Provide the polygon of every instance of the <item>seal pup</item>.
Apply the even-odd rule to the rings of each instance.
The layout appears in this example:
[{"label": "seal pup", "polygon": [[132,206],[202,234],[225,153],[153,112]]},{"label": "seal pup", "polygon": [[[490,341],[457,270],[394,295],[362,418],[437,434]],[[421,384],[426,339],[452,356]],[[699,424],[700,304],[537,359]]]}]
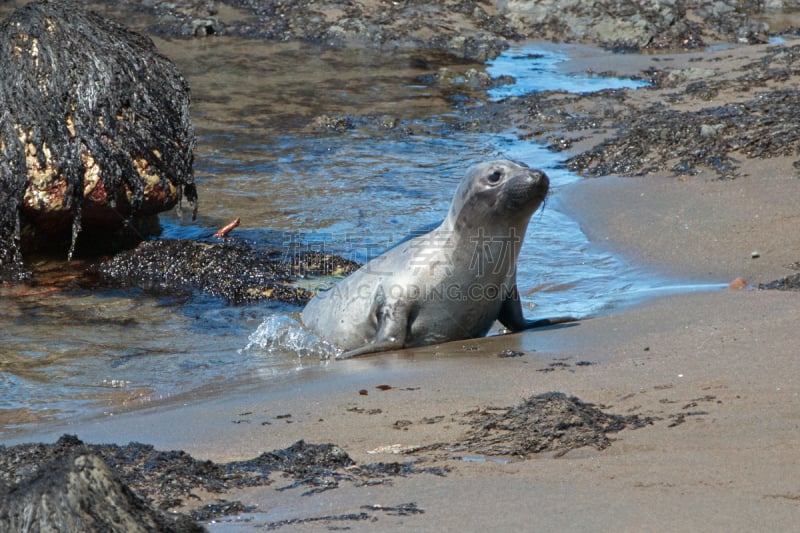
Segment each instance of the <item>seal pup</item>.
[{"label": "seal pup", "polygon": [[516,262],[530,217],[544,200],[549,188],[549,179],[543,172],[514,161],[498,160],[480,164],[471,169],[458,185],[445,221],[429,232],[401,243],[375,258],[330,289],[319,292],[302,310],[301,319],[305,326],[343,351],[337,358],[341,359],[371,353],[485,336],[496,319],[512,332],[576,320],[572,316],[531,321],[524,318],[516,282]]}]

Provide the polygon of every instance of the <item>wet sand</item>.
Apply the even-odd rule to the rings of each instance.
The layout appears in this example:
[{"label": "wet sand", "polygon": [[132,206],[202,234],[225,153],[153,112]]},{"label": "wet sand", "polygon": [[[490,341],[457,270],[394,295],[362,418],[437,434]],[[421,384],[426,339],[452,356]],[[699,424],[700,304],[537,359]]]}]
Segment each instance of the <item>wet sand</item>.
[{"label": "wet sand", "polygon": [[754,284],[767,282],[791,273],[787,266],[799,260],[800,238],[795,230],[800,219],[796,195],[800,190],[800,183],[789,157],[755,161],[745,160],[741,168],[746,175],[731,181],[715,180],[710,177],[680,179],[670,176],[651,176],[640,178],[622,178],[610,177],[587,180],[573,187],[565,207],[578,220],[591,241],[616,251],[658,271],[707,280],[726,281],[741,277]]},{"label": "wet sand", "polygon": [[[337,443],[359,462],[417,459],[453,469],[444,477],[421,474],[379,486],[348,486],[302,498],[301,490],[250,489],[224,496],[259,506],[246,523],[222,519],[208,526],[213,531],[251,530],[277,520],[354,513],[366,505],[393,506],[413,501],[424,513],[407,516],[381,514],[377,521],[315,522],[281,527],[281,531],[318,530],[328,525],[356,530],[471,531],[493,529],[501,531],[714,531],[793,530],[800,512],[799,361],[797,354],[798,295],[794,293],[748,290],[723,290],[665,297],[613,314],[550,330],[443,345],[331,364],[287,378],[266,391],[256,386],[206,397],[190,398],[16,437],[12,442],[53,441],[66,431],[89,443],[142,441],[163,449],[183,449],[197,458],[219,461],[247,458],[298,441]],[[800,185],[789,158],[742,161],[743,177],[723,182],[708,176],[591,179],[568,190],[560,203],[578,217],[593,242],[658,271],[721,284],[741,275],[753,284],[789,274],[788,264],[798,260],[797,201]],[[560,390],[615,413],[659,417],[652,426],[619,432],[608,449],[581,448],[558,458],[545,454],[504,464],[491,461],[468,462],[439,453],[396,454],[368,452],[392,445],[414,446],[455,440],[465,429],[458,416],[477,407],[514,405],[530,395]],[[497,358],[505,348],[525,352],[523,357]]]},{"label": "wet sand", "polygon": [[[796,525],[798,492],[798,409],[796,325],[800,315],[794,294],[762,291],[721,291],[660,299],[618,315],[584,321],[577,326],[450,345],[333,364],[312,378],[266,390],[255,389],[226,396],[115,416],[34,436],[34,440],[53,441],[65,430],[88,442],[148,442],[160,449],[183,449],[196,457],[221,461],[253,457],[264,451],[288,446],[297,440],[338,443],[359,463],[408,459],[390,454],[369,454],[371,450],[391,445],[412,446],[453,440],[465,430],[457,415],[480,406],[512,406],[527,396],[547,391],[563,391],[619,414],[637,413],[661,418],[649,427],[618,432],[612,445],[603,451],[583,447],[560,458],[544,455],[512,463],[468,462],[427,454],[429,462],[453,468],[446,477],[421,474],[380,487],[346,487],[303,498],[302,489],[280,492],[270,487],[225,495],[259,507],[246,528],[278,520],[357,512],[362,505],[415,503],[426,512],[412,517],[381,516],[378,523],[346,523],[355,530],[382,528],[417,530],[525,530],[534,519],[537,530],[676,531],[701,529],[707,531],[788,530]],[[522,358],[499,358],[495,355],[506,348],[527,352]],[[555,361],[570,365],[550,372],[538,372]],[[412,421],[404,430],[394,428],[397,420]],[[575,366],[578,361],[597,362],[587,366]],[[442,416],[438,423],[424,422]]]}]

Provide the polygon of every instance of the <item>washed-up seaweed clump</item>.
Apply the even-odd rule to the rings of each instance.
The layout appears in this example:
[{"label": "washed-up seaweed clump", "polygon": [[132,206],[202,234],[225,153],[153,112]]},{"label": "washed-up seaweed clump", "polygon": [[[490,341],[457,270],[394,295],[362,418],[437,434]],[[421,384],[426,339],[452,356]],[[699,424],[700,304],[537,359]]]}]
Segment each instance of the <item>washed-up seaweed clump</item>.
[{"label": "washed-up seaweed clump", "polygon": [[334,444],[311,445],[302,440],[285,449],[266,452],[251,460],[234,462],[226,464],[229,469],[247,471],[253,468],[264,471],[281,471],[295,478],[304,479],[309,477],[327,475],[334,470],[348,467],[356,464],[342,448]]},{"label": "washed-up seaweed clump", "polygon": [[195,290],[223,298],[232,303],[239,304],[270,300],[299,304],[308,301],[313,295],[312,291],[294,284],[297,279],[318,276],[342,276],[357,269],[359,264],[334,255],[315,251],[295,251],[277,248],[255,249],[242,242],[226,242],[214,243],[184,240],[165,239],[143,242],[135,249],[122,252],[92,270],[104,284],[123,287],[137,287],[164,293],[176,293]]},{"label": "washed-up seaweed clump", "polygon": [[770,282],[758,284],[758,288],[762,290],[789,290],[796,291],[800,290],[800,273],[796,273]]},{"label": "washed-up seaweed clump", "polygon": [[[0,24],[0,268],[7,270],[22,264],[22,249],[43,246],[74,252],[80,231],[95,230],[108,233],[135,226],[136,218],[149,216],[174,206],[182,196],[194,204],[197,197],[192,170],[195,135],[189,112],[189,87],[174,65],[158,53],[150,40],[73,3],[39,1],[18,9]],[[85,237],[86,244],[92,244],[91,236]]]},{"label": "washed-up seaweed clump", "polygon": [[[73,457],[78,454],[99,457],[115,474],[127,490],[131,490],[138,498],[157,509],[166,510],[180,506],[194,498],[193,493],[200,489],[210,493],[221,494],[236,488],[272,485],[270,474],[280,472],[297,479],[331,476],[338,471],[355,463],[344,450],[333,444],[310,444],[300,440],[288,448],[265,453],[253,459],[226,463],[198,460],[183,451],[158,451],[151,445],[133,442],[126,445],[106,444],[85,444],[74,436],[64,435],[54,444],[26,444],[9,447],[0,447],[0,488],[11,489],[25,486],[32,480],[49,476],[48,465],[61,456]],[[233,501],[222,505],[204,507],[197,511],[199,516],[218,516],[240,508]]]},{"label": "washed-up seaweed clump", "polygon": [[[20,515],[24,507],[38,501],[44,487],[50,485],[62,493],[63,505],[71,505],[78,511],[91,509],[96,516],[141,516],[141,524],[160,524],[161,529],[141,529],[149,531],[202,531],[185,515],[173,513],[168,517],[161,513],[200,499],[195,493],[200,490],[220,495],[237,488],[273,485],[272,474],[282,474],[295,482],[278,490],[307,486],[313,487],[303,495],[308,495],[338,487],[341,480],[360,486],[375,484],[375,479],[409,475],[430,471],[407,464],[381,463],[370,465],[357,465],[343,449],[334,444],[311,444],[301,440],[284,449],[266,452],[252,459],[225,463],[198,460],[183,451],[160,451],[149,445],[133,442],[126,445],[106,444],[85,444],[74,436],[64,435],[54,444],[23,444],[10,447],[0,446],[0,520],[11,515]],[[67,494],[67,485],[54,477],[63,470],[72,473],[75,457],[82,457],[80,463],[89,463],[95,471],[102,471],[102,486],[110,490],[102,493],[84,494],[85,498],[76,504],[73,497],[79,494]],[[192,520],[203,520],[255,510],[239,502],[218,499],[216,503],[205,504],[189,512]],[[413,514],[421,513],[414,503],[394,508],[377,508],[372,510]],[[99,530],[125,531],[131,522],[127,522]],[[430,473],[444,475],[444,469],[432,469]]]},{"label": "washed-up seaweed clump", "polygon": [[652,420],[635,415],[625,416],[606,413],[593,405],[559,392],[549,392],[530,397],[515,407],[479,409],[466,414],[467,424],[471,426],[465,437],[456,443],[444,446],[449,450],[493,456],[514,456],[523,457],[542,452],[552,452],[557,456],[561,456],[576,448],[591,446],[599,450],[607,448],[612,442],[607,434],[617,432],[627,427],[636,428],[649,424]]}]

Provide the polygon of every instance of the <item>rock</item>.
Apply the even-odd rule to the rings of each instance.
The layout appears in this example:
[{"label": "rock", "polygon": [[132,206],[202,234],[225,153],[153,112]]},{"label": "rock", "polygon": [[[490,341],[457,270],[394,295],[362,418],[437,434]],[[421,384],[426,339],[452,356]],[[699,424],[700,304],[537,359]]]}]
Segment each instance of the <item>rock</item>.
[{"label": "rock", "polygon": [[88,250],[98,244],[105,250],[143,238],[142,232],[151,231],[155,214],[173,208],[184,196],[196,207],[196,192],[192,171],[195,136],[189,113],[189,87],[173,63],[158,53],[150,40],[73,3],[39,1],[18,9],[0,24],[0,242],[0,268],[8,269],[21,263],[21,250],[44,248],[65,251],[71,256],[77,245]]},{"label": "rock", "polygon": [[6,531],[86,531],[127,532],[198,532],[206,530],[186,519],[175,521],[150,507],[132,492],[106,464],[102,459],[88,450],[70,449],[61,454],[57,454],[28,475],[6,484],[0,479],[0,521]]},{"label": "rock", "polygon": [[768,30],[766,24],[752,20],[751,15],[759,10],[754,4],[725,0],[688,2],[669,0],[650,0],[638,2],[619,0],[499,0],[496,4],[499,11],[507,17],[515,31],[529,38],[572,41],[589,41],[605,47],[624,50],[671,48],[695,48],[704,44],[704,40],[725,40],[731,42],[754,41]]},{"label": "rock", "polygon": [[142,3],[134,3],[137,10],[152,12],[158,21],[147,29],[156,34],[171,37],[203,37],[213,35],[221,35],[225,33],[225,25],[219,20],[217,7],[215,2],[208,0],[189,0],[167,1],[152,0]]},{"label": "rock", "polygon": [[650,46],[658,39],[675,41],[678,34],[689,34],[691,30],[685,18],[685,8],[670,2],[627,2],[615,0],[603,0],[588,2],[577,0],[546,0],[542,1],[520,0],[503,0],[498,3],[499,10],[506,14],[520,33],[531,36],[532,30],[543,34],[538,38],[552,38],[573,41],[593,41],[604,46],[623,49],[640,49]]},{"label": "rock", "polygon": [[327,46],[374,46],[386,50],[411,47],[439,51],[469,61],[483,62],[497,55],[508,46],[508,40],[519,37],[510,28],[505,18],[497,14],[490,2],[437,0],[426,2],[390,2],[323,0],[290,0],[278,2],[263,0],[227,0],[225,3],[246,15],[225,23],[225,34],[245,37],[284,41],[301,40]]}]

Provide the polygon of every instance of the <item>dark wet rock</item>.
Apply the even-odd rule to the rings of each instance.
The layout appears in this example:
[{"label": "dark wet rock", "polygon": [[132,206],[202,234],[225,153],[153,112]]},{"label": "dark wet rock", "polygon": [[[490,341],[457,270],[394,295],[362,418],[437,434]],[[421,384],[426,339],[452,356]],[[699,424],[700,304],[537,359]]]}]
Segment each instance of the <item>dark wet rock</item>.
[{"label": "dark wet rock", "polygon": [[[507,46],[508,41],[523,39],[589,42],[620,50],[695,48],[707,41],[764,42],[768,27],[752,17],[764,9],[763,2],[727,0],[691,0],[639,2],[631,0],[504,0],[497,2],[483,2],[475,0],[449,0],[390,2],[323,0],[225,0],[218,2],[199,0],[157,1],[133,4],[126,8],[148,13],[157,20],[149,25],[149,30],[160,35],[184,37],[223,34],[282,41],[301,40],[334,46],[363,45],[391,48],[410,46],[447,52],[458,58],[481,61],[494,57]],[[226,12],[224,18],[219,11],[224,3]]]},{"label": "dark wet rock", "polygon": [[22,447],[0,448],[0,521],[5,531],[102,531],[126,533],[131,532],[197,532],[206,530],[183,517],[169,517],[149,506],[123,483],[102,458],[95,454],[75,438],[65,437],[51,447],[31,445],[32,451]]},{"label": "dark wet rock", "polygon": [[506,349],[497,354],[497,358],[513,358],[525,356],[525,352],[517,351],[509,349]]},{"label": "dark wet rock", "polygon": [[399,127],[402,132],[407,132],[408,128],[397,118],[389,115],[380,115],[374,116],[336,115],[322,114],[312,119],[306,129],[310,131],[343,133],[358,128],[363,128],[367,130],[379,132],[390,130],[394,130]]},{"label": "dark wet rock", "polygon": [[155,34],[164,36],[201,37],[225,34],[225,24],[219,20],[217,2],[207,0],[191,1],[162,1],[146,2],[139,6],[133,5],[138,9],[150,12],[156,16],[157,22],[148,28]]},{"label": "dark wet rock", "polygon": [[595,406],[558,392],[550,392],[532,396],[515,407],[479,409],[465,414],[466,421],[471,427],[464,438],[455,443],[436,446],[452,451],[495,456],[517,456],[526,457],[534,453],[551,452],[560,457],[573,449],[588,446],[601,450],[612,444],[608,434],[617,432],[627,427],[636,428],[649,424],[653,420],[635,415],[625,416],[605,413]]},{"label": "dark wet rock", "polygon": [[446,93],[451,92],[460,92],[483,91],[496,87],[513,84],[515,80],[512,76],[506,75],[494,78],[484,71],[471,68],[465,70],[461,69],[454,69],[450,67],[440,67],[435,74],[423,76],[419,78],[421,82],[434,86]]},{"label": "dark wet rock", "polygon": [[331,131],[341,133],[356,128],[356,122],[355,118],[347,115],[335,115],[333,116],[325,114],[314,118],[309,125],[309,129],[319,131]]},{"label": "dark wet rock", "polygon": [[22,263],[21,249],[43,247],[72,253],[76,246],[106,248],[142,238],[140,232],[149,230],[157,213],[174,207],[184,195],[191,203],[197,199],[191,167],[196,136],[189,115],[189,87],[174,65],[156,51],[151,40],[69,2],[35,2],[16,10],[0,26],[0,153],[0,267]]},{"label": "dark wet rock", "polygon": [[92,268],[90,274],[98,277],[103,284],[121,287],[136,287],[163,293],[181,293],[194,290],[221,297],[236,304],[270,300],[298,304],[306,302],[314,294],[309,290],[293,284],[299,278],[322,276],[342,276],[357,269],[359,264],[337,256],[317,251],[296,251],[278,248],[255,249],[243,243],[230,241],[217,243],[166,239],[144,242],[132,250],[121,252],[111,259]]},{"label": "dark wet rock", "polygon": [[753,20],[752,15],[762,8],[755,3],[751,5],[733,0],[657,1],[642,2],[630,0],[597,0],[588,2],[576,0],[501,0],[497,6],[507,17],[516,31],[530,38],[554,40],[593,42],[602,46],[623,51],[630,50],[677,48],[695,48],[703,45],[705,40],[719,40],[756,42],[768,29],[766,25]]}]

